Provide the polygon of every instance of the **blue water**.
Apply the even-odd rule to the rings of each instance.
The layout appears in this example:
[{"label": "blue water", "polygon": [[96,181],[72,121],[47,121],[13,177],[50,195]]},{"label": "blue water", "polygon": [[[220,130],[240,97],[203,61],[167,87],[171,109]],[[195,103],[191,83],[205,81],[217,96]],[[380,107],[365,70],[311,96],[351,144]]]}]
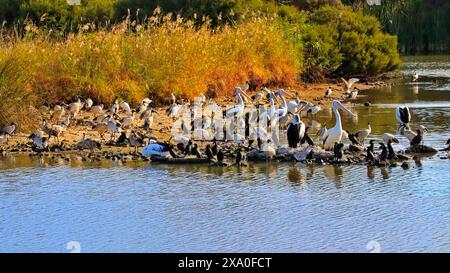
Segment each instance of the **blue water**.
[{"label": "blue water", "polygon": [[[26,156],[0,158],[0,252],[69,252],[66,245],[72,241],[79,242],[81,252],[342,252],[370,252],[369,242],[376,241],[380,252],[450,252],[450,161],[445,151],[416,162],[412,161],[410,169],[369,167],[360,165],[346,166],[312,166],[290,163],[261,163],[240,169],[204,166],[170,166],[148,163],[136,164],[130,163],[120,166],[115,163],[81,163],[73,159],[71,163],[51,162]],[[407,83],[364,93],[361,100],[372,100],[373,107],[354,106],[353,110],[358,113],[358,121],[344,117],[344,126],[352,130],[365,127],[369,120],[374,124],[373,138],[378,138],[382,133],[395,131],[396,125],[393,110],[399,102],[411,106],[414,123],[426,125],[431,132],[424,139],[426,144],[438,148],[444,148],[450,132],[450,90],[430,90],[427,84],[414,85]],[[332,118],[324,111],[314,118],[315,123],[332,123]],[[434,78],[428,75],[420,82],[432,82]],[[405,148],[405,140],[401,138],[401,143],[396,149]],[[430,103],[436,103],[435,107],[429,107]]]}]

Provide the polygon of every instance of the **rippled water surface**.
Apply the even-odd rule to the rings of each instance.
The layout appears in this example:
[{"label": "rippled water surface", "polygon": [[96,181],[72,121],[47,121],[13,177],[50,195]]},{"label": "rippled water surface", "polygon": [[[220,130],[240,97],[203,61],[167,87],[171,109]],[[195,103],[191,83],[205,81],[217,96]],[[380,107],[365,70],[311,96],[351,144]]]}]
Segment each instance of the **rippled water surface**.
[{"label": "rippled water surface", "polygon": [[[380,251],[391,252],[450,252],[450,161],[444,151],[412,163],[410,169],[357,166],[323,166],[315,167],[291,163],[270,163],[254,164],[246,168],[218,168],[206,166],[171,166],[152,164],[131,164],[118,166],[112,163],[84,164],[74,159],[71,163],[42,161],[36,158],[22,157],[7,157],[0,160],[0,252],[67,252],[68,241],[79,241],[82,252],[173,252],[219,252],[223,251],[278,252],[330,252],[334,251],[367,252],[372,250],[367,243],[377,241]],[[344,116],[344,128],[351,130],[362,129],[371,121],[373,128],[373,139],[385,132],[395,133],[397,127],[394,112],[398,104],[410,106],[414,125],[422,124],[428,127],[430,134],[425,137],[425,144],[442,149],[450,133],[450,58],[446,56],[407,59],[403,71],[409,74],[417,70],[422,76],[418,84],[407,83],[366,92],[359,97],[360,102],[371,101],[373,107],[355,106],[351,109],[359,114],[357,120]],[[324,125],[333,126],[333,118],[330,111],[322,111],[314,119],[304,118],[312,126]],[[396,149],[404,149],[408,142],[402,138]]]}]

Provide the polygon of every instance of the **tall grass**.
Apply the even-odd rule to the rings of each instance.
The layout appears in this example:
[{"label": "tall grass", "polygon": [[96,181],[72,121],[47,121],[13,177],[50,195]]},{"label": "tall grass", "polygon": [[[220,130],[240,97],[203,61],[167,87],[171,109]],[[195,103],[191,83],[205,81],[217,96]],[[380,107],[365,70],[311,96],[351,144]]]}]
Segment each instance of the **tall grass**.
[{"label": "tall grass", "polygon": [[[158,99],[166,98],[171,92],[179,96],[191,98],[201,93],[230,94],[235,84],[241,84],[248,80],[257,83],[292,84],[298,76],[300,67],[296,50],[289,39],[285,39],[281,25],[276,19],[264,18],[255,19],[242,24],[235,28],[227,26],[213,31],[206,23],[200,28],[194,26],[192,22],[181,19],[171,20],[170,14],[165,16],[153,16],[147,25],[135,26],[128,22],[114,26],[112,31],[98,30],[91,32],[71,34],[67,40],[57,41],[50,39],[36,27],[30,25],[24,38],[1,43],[1,49],[20,62],[26,63],[27,73],[30,77],[28,86],[37,97],[38,101],[53,104],[73,99],[77,95],[93,98],[97,102],[110,103],[117,96],[135,103],[148,96]],[[0,54],[0,63],[4,61],[4,54]],[[86,24],[85,31],[94,26]],[[17,75],[7,75],[12,78]]]}]

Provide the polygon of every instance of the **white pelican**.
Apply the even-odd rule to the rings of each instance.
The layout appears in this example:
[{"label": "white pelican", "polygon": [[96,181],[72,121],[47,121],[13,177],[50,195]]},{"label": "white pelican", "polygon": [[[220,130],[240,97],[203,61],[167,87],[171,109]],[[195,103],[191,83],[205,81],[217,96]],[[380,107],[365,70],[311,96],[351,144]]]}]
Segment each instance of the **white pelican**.
[{"label": "white pelican", "polygon": [[[270,92],[269,95],[269,99],[270,105],[268,110],[263,110],[262,112],[260,108],[260,113],[259,120],[261,121],[265,119],[269,120],[273,117],[274,117],[277,112],[278,114],[275,104],[274,100],[275,96],[274,93]],[[260,107],[263,108],[265,107]]]},{"label": "white pelican", "polygon": [[238,101],[238,105],[235,106],[231,108],[226,111],[226,116],[232,116],[234,113],[238,117],[242,116],[244,112],[245,106],[244,100],[243,98],[245,97],[249,99],[251,98],[239,87],[236,87],[235,89],[235,93],[237,97]]},{"label": "white pelican", "polygon": [[328,130],[324,136],[324,149],[329,149],[333,147],[335,143],[339,143],[341,141],[344,130],[343,130],[341,121],[341,117],[339,113],[339,108],[350,115],[355,116],[352,112],[342,105],[339,101],[335,100],[334,102],[333,100],[333,105],[332,109],[334,113],[336,121],[336,123],[334,127]]},{"label": "white pelican", "polygon": [[400,127],[406,127],[411,121],[411,115],[408,107],[397,107],[396,112],[396,118],[400,125]]},{"label": "white pelican", "polygon": [[368,123],[368,128],[363,129],[359,131],[355,134],[355,136],[358,140],[359,141],[364,144],[364,140],[370,135],[371,131],[371,125],[372,124]]},{"label": "white pelican", "polygon": [[412,81],[415,82],[419,79],[419,75],[416,71],[412,76]]},{"label": "white pelican", "polygon": [[284,93],[285,94],[290,97],[294,97],[291,95],[283,89],[279,89],[276,93],[280,98],[282,102],[282,104],[280,108],[277,111],[279,117],[284,117],[288,112],[288,106],[286,101],[284,97]]},{"label": "white pelican", "polygon": [[331,87],[327,87],[329,88],[326,88],[325,93],[325,98],[330,98],[332,93],[332,91]]},{"label": "white pelican", "polygon": [[343,83],[343,87],[345,92],[348,94],[350,93],[350,89],[354,83],[358,82],[360,80],[356,78],[352,78],[347,81],[345,79],[341,78],[341,80]]}]

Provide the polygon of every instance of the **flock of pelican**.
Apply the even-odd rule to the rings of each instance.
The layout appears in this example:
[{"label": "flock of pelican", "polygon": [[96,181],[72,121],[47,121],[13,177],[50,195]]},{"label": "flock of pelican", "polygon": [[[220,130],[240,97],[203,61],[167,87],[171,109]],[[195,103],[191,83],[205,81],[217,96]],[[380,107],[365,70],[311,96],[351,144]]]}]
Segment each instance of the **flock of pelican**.
[{"label": "flock of pelican", "polygon": [[[79,97],[73,103],[54,106],[51,118],[52,124],[44,118],[41,125],[29,137],[33,142],[33,151],[43,151],[48,149],[50,139],[54,137],[59,144],[60,138],[71,124],[79,122],[77,118],[83,110],[93,118],[90,122],[92,129],[98,133],[103,142],[106,133],[110,134],[109,144],[120,145],[131,145],[138,154],[138,147],[143,147],[142,154],[148,156],[161,155],[168,153],[174,157],[180,157],[174,150],[174,144],[185,155],[194,155],[199,158],[205,157],[210,158],[216,157],[220,163],[223,159],[223,152],[217,141],[222,140],[227,133],[233,135],[231,140],[239,144],[236,154],[237,162],[243,160],[243,145],[247,140],[249,149],[270,150],[274,152],[280,145],[278,137],[278,129],[286,134],[289,148],[294,149],[305,144],[309,146],[320,146],[326,150],[332,150],[338,158],[343,148],[343,139],[349,139],[352,145],[364,146],[364,141],[372,132],[371,124],[355,133],[344,130],[340,112],[352,116],[357,116],[338,100],[332,102],[332,112],[334,116],[335,124],[332,128],[323,127],[317,132],[317,136],[321,141],[320,145],[316,145],[308,133],[309,129],[301,119],[302,113],[313,116],[323,109],[320,102],[316,104],[300,99],[298,93],[294,95],[283,89],[273,91],[264,86],[252,96],[248,96],[249,83],[235,87],[234,94],[237,103],[223,111],[213,100],[202,94],[193,103],[194,107],[199,106],[207,108],[197,119],[188,100],[178,104],[176,96],[171,94],[166,114],[175,122],[181,114],[187,114],[188,120],[181,119],[181,134],[174,134],[168,142],[157,141],[138,132],[151,130],[153,126],[154,110],[149,106],[153,101],[146,97],[134,109],[125,101],[116,97],[112,105],[107,109],[104,104],[94,105],[93,100]],[[411,115],[408,107],[397,107],[396,116],[399,125],[397,133],[407,138],[411,146],[420,145],[428,131],[424,126],[418,126],[414,132],[410,127]],[[381,136],[380,147],[381,151],[380,160],[395,155],[391,143],[399,143],[394,134],[386,133]],[[342,79],[346,99],[354,100],[358,95],[358,89],[351,87],[360,80],[353,78],[348,80]],[[81,141],[73,147],[79,149],[101,149],[101,142],[86,137],[85,132]],[[16,129],[17,124],[13,123],[0,130],[0,144],[5,144]],[[212,141],[202,152],[196,143],[197,137],[192,138],[192,133],[203,141]],[[367,158],[375,158],[373,139],[367,149]],[[333,91],[329,86],[324,93],[324,98],[330,98]],[[268,126],[259,126],[261,121],[266,122]],[[270,124],[276,124],[277,128],[271,128]],[[256,139],[257,147],[253,146]]]}]

